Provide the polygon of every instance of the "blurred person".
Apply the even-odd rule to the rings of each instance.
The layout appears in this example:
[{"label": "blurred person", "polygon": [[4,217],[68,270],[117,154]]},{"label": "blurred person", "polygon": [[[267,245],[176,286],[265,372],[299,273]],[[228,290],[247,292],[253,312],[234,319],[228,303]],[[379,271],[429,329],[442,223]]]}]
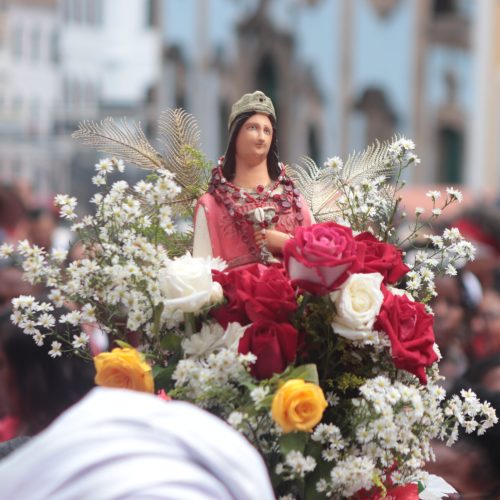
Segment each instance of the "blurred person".
[{"label": "blurred person", "polygon": [[464,373],[468,365],[467,352],[467,345],[470,335],[471,319],[475,312],[482,297],[482,289],[478,280],[471,272],[459,270],[457,276],[439,276],[435,281],[437,296],[430,302],[434,312],[434,330],[437,343],[441,352],[442,358],[439,364],[440,373],[447,378],[444,383],[445,388],[450,389],[458,377]]},{"label": "blurred person", "polygon": [[5,185],[0,185],[0,243],[15,243],[19,240],[27,237],[29,229],[29,223],[25,206],[22,200],[17,193],[12,187]]},{"label": "blurred person", "polygon": [[11,265],[4,266],[0,266],[0,313],[7,309],[10,309],[12,299],[20,295],[36,295],[40,294],[43,288],[41,285],[33,285],[23,279],[23,271],[18,267]]},{"label": "blurred person", "polygon": [[153,395],[122,389],[96,388],[61,416],[47,429],[0,463],[0,497],[21,500],[54,500],[98,498],[102,500],[147,498],[185,500],[201,499],[224,500],[270,500],[275,498],[263,460],[258,453],[243,436],[220,419],[188,403],[177,401],[165,401]]},{"label": "blurred person", "polygon": [[478,278],[484,288],[488,288],[492,286],[492,274],[494,269],[500,265],[500,212],[499,208],[492,205],[478,205],[464,211],[461,216],[449,225],[458,228],[461,234],[468,240],[472,242],[476,249],[476,255],[475,260],[467,264],[467,269],[474,273]]},{"label": "blurred person", "polygon": [[57,226],[57,222],[54,213],[51,211],[42,207],[37,207],[39,208],[32,209],[27,212],[29,222],[28,239],[30,243],[46,250],[49,251],[53,248],[54,234]]},{"label": "blurred person", "polygon": [[467,371],[464,377],[467,382],[475,386],[479,386],[493,393],[498,393],[500,398],[500,353],[497,353],[482,359],[474,363]]},{"label": "blurred person", "polygon": [[[66,409],[81,399],[94,385],[95,370],[92,363],[75,356],[68,355],[54,358],[49,355],[50,347],[48,340],[41,346],[36,345],[32,337],[23,333],[20,329],[12,324],[10,320],[11,310],[3,312],[0,318],[0,412],[11,420],[7,423],[15,431],[6,437],[19,436],[33,436],[45,428]],[[60,325],[58,333],[67,336],[66,325]],[[74,328],[70,333],[80,334],[79,329]],[[6,423],[4,420],[3,425],[4,432]]]},{"label": "blurred person", "polygon": [[497,472],[497,464],[483,445],[481,441],[474,437],[467,436],[460,439],[451,447],[440,441],[433,442],[432,446],[436,459],[426,465],[426,469],[429,473],[434,474],[442,478],[457,490],[458,496],[453,495],[448,499],[479,499],[492,500],[500,498],[500,479]]},{"label": "blurred person", "polygon": [[484,290],[483,297],[471,322],[473,336],[471,345],[473,356],[478,359],[494,353],[500,353],[500,268],[498,267],[492,272],[491,280],[492,286]]}]

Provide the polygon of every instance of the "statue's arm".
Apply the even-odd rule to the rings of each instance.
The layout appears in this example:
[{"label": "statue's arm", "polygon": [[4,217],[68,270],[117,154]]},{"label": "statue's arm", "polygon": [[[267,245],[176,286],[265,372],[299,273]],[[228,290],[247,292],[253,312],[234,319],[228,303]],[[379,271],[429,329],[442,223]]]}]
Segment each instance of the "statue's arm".
[{"label": "statue's arm", "polygon": [[195,215],[194,233],[193,250],[193,257],[213,257],[213,251],[210,236],[206,214],[204,206],[202,204],[198,204]]}]

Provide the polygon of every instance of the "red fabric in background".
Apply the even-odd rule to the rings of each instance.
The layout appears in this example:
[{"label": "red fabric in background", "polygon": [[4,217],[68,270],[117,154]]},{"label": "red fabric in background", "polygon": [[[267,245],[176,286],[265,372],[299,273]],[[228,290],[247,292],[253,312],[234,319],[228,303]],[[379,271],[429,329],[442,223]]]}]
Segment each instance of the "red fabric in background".
[{"label": "red fabric in background", "polygon": [[19,424],[17,419],[13,417],[5,417],[2,419],[0,419],[0,442],[7,441],[16,437],[18,429],[18,424]]}]

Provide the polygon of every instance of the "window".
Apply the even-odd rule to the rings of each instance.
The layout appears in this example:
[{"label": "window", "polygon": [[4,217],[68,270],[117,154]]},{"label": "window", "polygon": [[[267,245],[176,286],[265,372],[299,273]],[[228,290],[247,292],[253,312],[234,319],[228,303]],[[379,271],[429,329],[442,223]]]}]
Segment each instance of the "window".
[{"label": "window", "polygon": [[59,46],[59,36],[57,30],[53,31],[50,37],[50,58],[51,62],[56,63],[58,63],[60,59]]},{"label": "window", "polygon": [[11,50],[12,48],[12,55],[15,59],[19,59],[22,57],[23,49],[23,30],[21,25],[18,25],[13,28],[11,35],[12,45]]},{"label": "window", "polygon": [[40,60],[41,50],[41,31],[39,26],[33,26],[31,33],[31,61],[35,62]]},{"label": "window", "polygon": [[147,0],[146,5],[146,25],[149,27],[154,27],[157,23],[158,19],[157,4],[156,0]]},{"label": "window", "polygon": [[434,0],[433,5],[433,12],[435,17],[438,17],[442,15],[455,14],[457,10],[456,0]]},{"label": "window", "polygon": [[308,156],[314,160],[316,164],[319,164],[320,158],[319,144],[317,135],[317,131],[313,124],[308,127]]},{"label": "window", "polygon": [[446,183],[460,184],[462,181],[463,171],[462,173],[463,154],[464,142],[463,133],[455,127],[447,126],[442,126],[438,132],[439,148],[439,167],[440,177],[439,182]]}]

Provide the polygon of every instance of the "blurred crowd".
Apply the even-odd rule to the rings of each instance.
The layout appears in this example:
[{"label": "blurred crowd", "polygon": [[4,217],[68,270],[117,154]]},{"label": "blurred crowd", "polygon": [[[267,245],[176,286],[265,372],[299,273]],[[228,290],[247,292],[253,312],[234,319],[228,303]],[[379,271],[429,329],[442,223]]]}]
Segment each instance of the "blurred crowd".
[{"label": "blurred crowd", "polygon": [[[441,353],[440,370],[444,378],[443,383],[449,395],[471,387],[481,399],[490,401],[500,415],[500,205],[473,205],[445,223],[442,227],[457,227],[465,238],[472,242],[476,248],[476,257],[474,261],[458,268],[456,276],[436,277],[437,295],[431,303],[435,317],[434,325],[436,338]],[[0,459],[19,443],[10,440],[17,436],[31,436],[44,428],[62,412],[86,394],[93,387],[93,367],[79,359],[64,356],[56,360],[47,355],[49,347],[40,348],[28,337],[22,335],[9,321],[11,299],[21,294],[43,296],[46,291],[23,281],[20,264],[15,257],[0,260]],[[496,472],[496,466],[500,461],[500,425],[480,437],[459,436],[458,443],[452,448],[435,442],[436,462],[429,464],[429,471],[441,476],[456,487],[464,498],[500,498],[500,478]],[[24,239],[47,250],[55,248],[69,249],[69,231],[61,226],[53,205],[37,203],[29,184],[20,182],[14,185],[0,186],[0,242],[13,244]]]}]

